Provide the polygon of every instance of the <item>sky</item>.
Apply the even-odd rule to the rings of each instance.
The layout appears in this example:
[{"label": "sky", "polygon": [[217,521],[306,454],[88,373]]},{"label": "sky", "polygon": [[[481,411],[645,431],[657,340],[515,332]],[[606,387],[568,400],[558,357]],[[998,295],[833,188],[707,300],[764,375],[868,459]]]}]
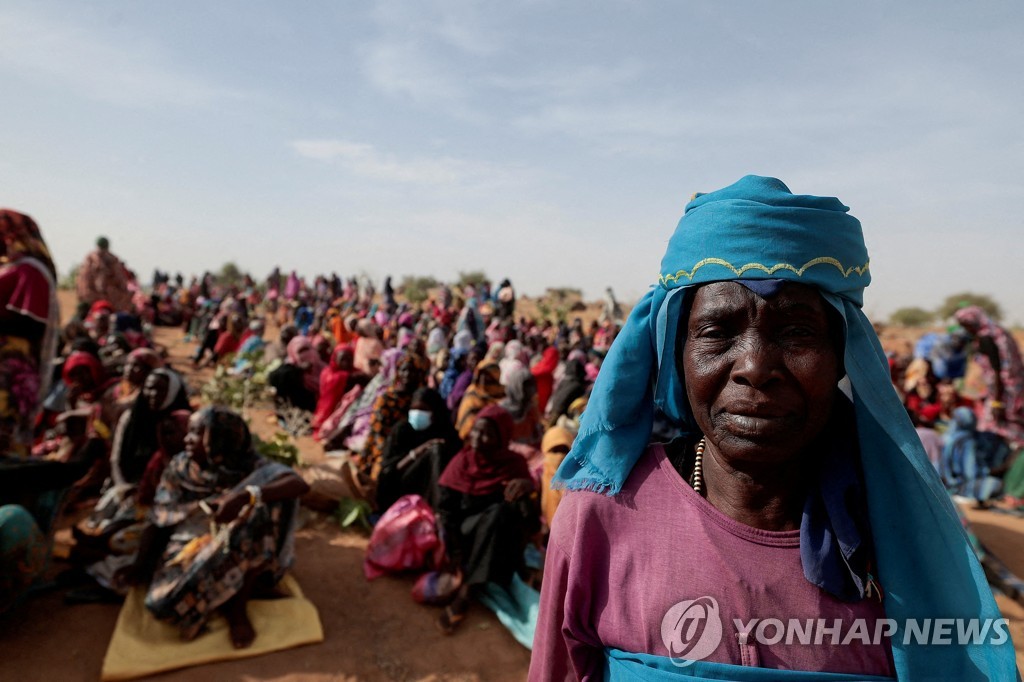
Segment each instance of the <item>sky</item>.
[{"label": "sky", "polygon": [[693,192],[718,189],[750,173],[780,177],[795,193],[838,196],[863,223],[873,275],[864,310],[876,320],[903,306],[937,307],[947,295],[967,290],[991,295],[1003,306],[1008,323],[1024,324],[1024,134],[1024,4],[1016,0],[978,4],[929,0],[916,2],[555,0],[340,2],[173,2],[2,0],[0,15],[0,204],[34,216],[63,273],[82,259],[100,234],[110,237],[112,249],[147,281],[155,267],[188,273],[219,269],[228,260],[262,278],[276,265],[305,274],[428,275],[450,281],[461,271],[484,270],[495,282],[508,276],[522,293],[538,295],[548,287],[576,287],[595,300],[611,285],[622,302],[632,302],[655,282],[666,243]]}]

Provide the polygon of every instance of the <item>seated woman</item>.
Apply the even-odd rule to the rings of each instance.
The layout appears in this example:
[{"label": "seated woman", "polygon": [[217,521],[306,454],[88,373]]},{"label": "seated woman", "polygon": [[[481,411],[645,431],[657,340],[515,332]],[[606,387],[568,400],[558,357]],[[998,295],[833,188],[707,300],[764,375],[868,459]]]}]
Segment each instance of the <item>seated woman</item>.
[{"label": "seated woman", "polygon": [[294,532],[298,498],[309,489],[302,479],[286,466],[260,458],[254,451],[249,429],[241,416],[225,408],[207,407],[191,416],[184,451],[170,460],[157,490],[136,562],[118,575],[122,584],[147,584],[146,606],[157,618],[178,626],[183,639],[191,640],[201,633],[212,614],[218,610],[227,618],[234,647],[248,648],[257,636],[247,615],[246,603],[256,590],[271,590],[292,564],[294,557]]},{"label": "seated woman", "polygon": [[275,391],[275,405],[279,418],[283,419],[286,412],[292,408],[311,413],[315,411],[319,392],[319,378],[322,367],[310,338],[303,336],[296,336],[287,345],[287,360],[268,375],[268,381]]},{"label": "seated woman", "polygon": [[424,384],[429,367],[429,361],[422,355],[415,352],[410,348],[399,359],[394,380],[375,400],[372,409],[369,434],[361,454],[360,468],[364,474],[375,480],[379,474],[386,441],[391,431],[406,415],[410,406],[414,392]]},{"label": "seated woman", "polygon": [[376,495],[377,508],[382,514],[400,497],[410,494],[421,495],[436,509],[440,499],[438,480],[447,465],[463,445],[452,424],[450,414],[440,394],[430,388],[419,388],[413,395],[406,418],[399,422],[391,431],[384,447]]},{"label": "seated woman", "polygon": [[[1015,652],[975,554],[891,384],[883,352],[861,306],[870,276],[861,225],[836,198],[794,195],[777,179],[746,176],[733,186],[692,199],[667,248],[659,284],[642,298],[612,346],[585,411],[574,447],[559,469],[554,484],[569,489],[556,514],[548,548],[530,679],[600,679],[861,680],[867,678],[986,680],[1016,678]],[[930,647],[910,629],[940,617],[989,626],[985,634]],[[684,436],[667,446],[649,442],[656,411],[671,421]]]},{"label": "seated woman", "polygon": [[563,375],[557,383],[545,410],[545,418],[548,426],[554,425],[560,417],[566,414],[570,405],[576,400],[586,394],[588,386],[588,382],[586,378],[586,367],[583,361],[578,359],[570,359],[565,363]]},{"label": "seated woman", "polygon": [[163,361],[157,352],[148,348],[137,348],[128,354],[123,370],[121,382],[114,389],[113,395],[115,402],[117,421],[134,404],[143,387],[144,382],[151,372],[163,366]]},{"label": "seated woman", "polygon": [[505,385],[506,397],[499,403],[512,417],[514,423],[511,442],[533,447],[539,446],[543,430],[540,413],[537,404],[537,386],[535,378],[528,368],[521,366],[510,370]]},{"label": "seated woman", "polygon": [[1010,448],[1000,435],[990,432],[980,432],[977,428],[977,417],[971,408],[959,407],[954,410],[952,428],[947,432],[941,459],[941,475],[951,494],[976,501],[977,508],[986,508],[990,499],[996,496],[1002,488],[1001,474],[1005,472],[1005,465],[1010,454]]},{"label": "seated woman", "polygon": [[437,622],[444,634],[451,634],[465,616],[474,590],[490,582],[509,589],[514,573],[522,566],[524,549],[529,538],[539,527],[535,488],[524,458],[508,449],[512,430],[512,417],[501,407],[492,404],[479,412],[470,431],[467,443],[448,465],[440,478],[439,524],[442,529],[448,564],[461,575],[461,587],[455,599]]},{"label": "seated woman", "polygon": [[139,521],[138,486],[151,462],[160,449],[159,436],[161,425],[175,412],[191,410],[183,380],[176,372],[165,367],[151,372],[133,406],[122,415],[114,435],[110,459],[110,476],[104,487],[104,493],[90,516],[75,527],[74,533],[79,545],[75,548],[90,555],[96,552],[105,553],[114,550],[109,544],[114,534]]},{"label": "seated woman", "polygon": [[457,406],[455,426],[461,438],[467,439],[477,414],[483,409],[491,405],[496,405],[505,395],[505,388],[500,382],[500,368],[497,361],[486,357],[475,367],[471,381]]},{"label": "seated woman", "polygon": [[73,351],[65,361],[62,370],[62,379],[67,388],[65,410],[56,418],[55,437],[38,446],[33,452],[64,462],[90,462],[89,472],[78,481],[69,495],[69,502],[97,492],[109,473],[109,458],[112,441],[115,407],[113,390],[119,380],[107,376],[99,359],[87,351]]},{"label": "seated woman", "polygon": [[322,425],[332,415],[347,392],[356,385],[367,383],[368,377],[354,371],[353,364],[354,359],[352,345],[338,345],[333,352],[328,365],[322,369],[319,384],[319,394],[316,407],[311,424],[314,438],[318,437]]}]

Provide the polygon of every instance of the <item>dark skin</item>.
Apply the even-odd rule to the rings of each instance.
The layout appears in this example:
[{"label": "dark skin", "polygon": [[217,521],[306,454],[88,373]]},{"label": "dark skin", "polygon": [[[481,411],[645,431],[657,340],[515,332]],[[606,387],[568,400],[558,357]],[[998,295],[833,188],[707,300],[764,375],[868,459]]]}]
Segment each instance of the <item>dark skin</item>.
[{"label": "dark skin", "polygon": [[814,455],[812,445],[829,420],[841,371],[841,363],[824,301],[812,287],[786,282],[778,294],[766,301],[736,282],[719,282],[700,287],[695,294],[689,319],[683,330],[685,346],[679,358],[688,400],[697,423],[707,440],[702,464],[706,495],[711,504],[736,521],[764,530],[782,531],[798,529],[805,493],[805,459]]},{"label": "dark skin", "polygon": [[[435,438],[427,441],[413,449],[396,465],[398,470],[403,470],[428,451],[432,447],[444,441],[440,438]],[[432,412],[432,407],[428,404],[422,401],[413,401],[410,406],[410,410],[417,410],[431,412],[433,421],[438,419],[437,414]]]},{"label": "dark skin", "polygon": [[[149,523],[143,532],[136,562],[119,573],[115,580],[126,586],[146,583],[151,579],[169,538],[169,529],[161,529]],[[258,577],[250,571],[245,578],[243,588],[220,608],[229,625],[229,631],[233,646],[240,649],[250,647],[256,636],[246,611],[246,606]],[[184,437],[185,450],[191,458],[204,467],[218,466],[222,459],[207,449],[207,432],[200,415],[196,413],[190,418],[188,432]],[[308,492],[309,487],[297,474],[290,472],[283,474],[261,488],[261,499],[267,504],[279,501],[298,498]],[[236,492],[229,491],[207,502],[214,512],[215,521],[221,524],[228,523],[238,517],[249,502],[249,491],[244,490]]]},{"label": "dark skin", "polygon": [[124,371],[124,379],[133,386],[141,387],[151,371],[149,366],[142,362],[133,359],[126,364]]},{"label": "dark skin", "polygon": [[87,367],[79,366],[71,370],[68,377],[69,391],[69,401],[72,402],[80,396],[94,391],[97,387],[94,381],[93,376]]},{"label": "dark skin", "polygon": [[147,403],[149,408],[154,412],[158,411],[161,405],[167,397],[169,389],[169,381],[166,376],[159,374],[150,374],[146,379],[142,389],[142,394]]}]

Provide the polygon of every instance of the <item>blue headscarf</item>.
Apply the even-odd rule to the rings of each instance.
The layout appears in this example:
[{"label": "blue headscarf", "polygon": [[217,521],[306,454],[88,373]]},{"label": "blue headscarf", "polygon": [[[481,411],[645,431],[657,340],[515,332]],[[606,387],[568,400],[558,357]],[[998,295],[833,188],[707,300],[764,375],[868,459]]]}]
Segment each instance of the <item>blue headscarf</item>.
[{"label": "blue headscarf", "polygon": [[[891,641],[899,679],[1013,679],[1016,671],[1013,643],[993,644],[991,634],[985,642],[963,646],[921,646],[903,643],[904,623],[915,618],[1000,618],[991,591],[955,512],[893,387],[884,355],[873,328],[861,310],[864,289],[870,281],[869,261],[860,223],[837,198],[795,195],[778,179],[749,176],[717,192],[694,196],[669,242],[658,281],[636,305],[606,357],[572,449],[555,476],[554,486],[617,494],[649,442],[656,408],[685,431],[693,422],[675,361],[676,333],[685,313],[686,288],[717,281],[785,280],[812,285],[839,312],[845,326],[845,383],[854,407],[869,524],[887,617],[896,620],[899,628]],[[818,567],[807,565],[809,554],[802,546],[805,573],[810,579]]]}]

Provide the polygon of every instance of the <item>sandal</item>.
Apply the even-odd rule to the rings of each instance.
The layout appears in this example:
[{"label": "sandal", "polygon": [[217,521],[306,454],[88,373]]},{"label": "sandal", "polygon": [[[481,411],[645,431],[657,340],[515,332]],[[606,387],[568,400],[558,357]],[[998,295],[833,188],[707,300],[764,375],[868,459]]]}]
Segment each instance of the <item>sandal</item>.
[{"label": "sandal", "polygon": [[455,610],[450,606],[446,606],[442,614],[436,622],[437,627],[444,635],[448,636],[453,635],[459,624],[466,618],[466,611],[459,612]]}]

